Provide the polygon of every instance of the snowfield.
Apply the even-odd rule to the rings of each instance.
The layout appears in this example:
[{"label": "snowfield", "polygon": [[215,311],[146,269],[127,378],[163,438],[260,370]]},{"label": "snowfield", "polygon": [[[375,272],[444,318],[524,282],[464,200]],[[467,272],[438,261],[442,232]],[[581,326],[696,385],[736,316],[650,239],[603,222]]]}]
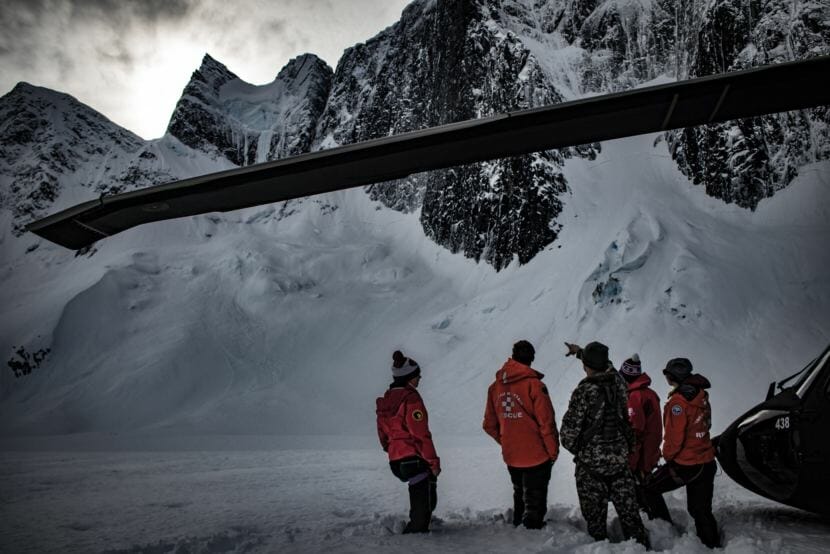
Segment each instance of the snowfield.
[{"label": "snowfield", "polygon": [[[417,215],[389,211],[359,189],[225,214],[213,214],[141,227],[100,242],[92,255],[78,256],[28,235],[13,238],[8,213],[0,214],[0,307],[0,348],[7,353],[21,338],[52,348],[46,364],[22,379],[0,372],[0,552],[505,552],[642,552],[637,543],[591,543],[578,510],[570,455],[565,452],[553,470],[548,527],[537,533],[504,524],[512,489],[497,446],[479,431],[487,387],[517,339],[529,339],[537,348],[536,368],[543,372],[559,419],[582,372],[561,343],[602,340],[617,364],[636,350],[662,399],[669,390],[659,370],[670,357],[685,356],[712,382],[713,435],[763,398],[769,383],[797,372],[830,342],[830,162],[803,167],[797,180],[751,212],[705,196],[676,170],[657,134],[607,142],[597,160],[570,160],[564,168],[569,185],[559,239],[529,263],[498,271],[442,249],[424,237]],[[424,537],[398,536],[407,512],[406,487],[392,476],[374,435],[374,400],[388,384],[392,351],[398,347],[419,362],[425,374],[421,385],[442,465],[435,532]],[[718,474],[714,507],[729,552],[825,552],[830,541],[830,526],[811,515],[763,500]],[[685,495],[681,490],[667,499],[679,528],[648,522],[655,550],[703,553],[685,512]]]},{"label": "snowfield", "polygon": [[[645,552],[635,541],[620,542],[622,534],[612,508],[609,520],[611,541],[595,542],[587,535],[576,501],[572,464],[568,455],[555,465],[549,495],[548,524],[539,532],[509,525],[512,490],[496,444],[466,437],[435,437],[445,468],[439,478],[437,522],[429,536],[400,535],[408,510],[406,486],[391,475],[382,452],[366,437],[210,437],[170,440],[86,436],[39,441],[39,447],[81,445],[82,450],[4,452],[0,458],[0,488],[3,492],[2,552],[384,552],[539,552],[626,553]],[[716,478],[715,514],[723,528],[725,553],[826,552],[829,523],[809,514],[772,503],[743,490],[721,474]],[[708,552],[697,539],[685,509],[685,494],[676,491],[666,498],[677,528],[661,521],[646,522],[655,550],[680,553]],[[86,451],[101,440],[109,451]]]}]

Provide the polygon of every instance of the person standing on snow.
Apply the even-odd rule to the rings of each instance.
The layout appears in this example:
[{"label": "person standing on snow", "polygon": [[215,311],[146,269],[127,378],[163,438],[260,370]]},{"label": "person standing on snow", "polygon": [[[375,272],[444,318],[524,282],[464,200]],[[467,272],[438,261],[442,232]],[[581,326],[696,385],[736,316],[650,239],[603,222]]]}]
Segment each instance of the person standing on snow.
[{"label": "person standing on snow", "polygon": [[567,411],[562,419],[561,436],[562,445],[574,455],[576,484],[581,510],[591,537],[598,541],[607,539],[607,519],[608,501],[613,502],[626,539],[633,538],[648,548],[650,543],[640,515],[636,495],[636,484],[629,468],[629,456],[634,439],[627,415],[627,385],[613,368],[608,357],[608,347],[598,342],[591,342],[583,349],[574,344],[565,343],[568,348],[567,356],[574,355],[582,361],[586,377],[581,380],[572,394]]},{"label": "person standing on snow", "polygon": [[646,509],[650,519],[654,517],[649,511],[643,495],[643,484],[645,479],[657,465],[660,458],[660,445],[662,438],[662,428],[660,406],[660,401],[656,392],[650,388],[651,380],[647,374],[642,372],[640,357],[636,353],[621,364],[619,372],[628,385],[628,418],[635,437],[634,447],[629,457],[629,465],[637,483],[638,498],[642,507]]},{"label": "person standing on snow", "polygon": [[685,358],[675,358],[668,362],[663,372],[672,390],[663,411],[664,435],[662,455],[666,463],[648,477],[644,493],[651,512],[655,517],[671,522],[671,517],[661,494],[686,486],[688,513],[694,518],[697,535],[703,544],[710,548],[720,547],[720,539],[717,523],[712,512],[713,483],[717,468],[715,460],[715,450],[710,438],[711,411],[706,390],[712,385],[705,377],[694,374],[691,362]]},{"label": "person standing on snow", "polygon": [[388,453],[390,467],[394,475],[409,486],[410,507],[409,520],[402,533],[423,533],[428,532],[432,514],[437,504],[437,478],[441,471],[439,458],[433,443],[428,424],[427,412],[423,401],[417,390],[421,375],[420,366],[413,360],[406,357],[399,351],[394,351],[392,369],[393,381],[384,396],[376,400],[377,427],[380,443],[384,451]]},{"label": "person standing on snow", "polygon": [[554,411],[546,386],[540,381],[545,375],[529,367],[535,357],[535,350],[529,341],[521,340],[513,345],[512,356],[496,374],[495,381],[489,386],[482,429],[501,445],[503,458],[508,468],[514,491],[513,526],[523,525],[529,529],[540,529],[545,525],[544,519],[547,509],[547,493],[553,464],[558,457],[559,443]]}]

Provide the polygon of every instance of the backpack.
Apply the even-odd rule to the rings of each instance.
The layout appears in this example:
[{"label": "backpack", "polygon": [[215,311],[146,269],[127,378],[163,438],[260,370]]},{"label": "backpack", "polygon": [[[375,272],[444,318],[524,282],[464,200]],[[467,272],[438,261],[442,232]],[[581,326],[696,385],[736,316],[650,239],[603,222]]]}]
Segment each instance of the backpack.
[{"label": "backpack", "polygon": [[617,407],[619,400],[618,391],[615,382],[599,385],[600,391],[589,413],[595,414],[590,425],[581,433],[578,443],[580,447],[588,443],[599,435],[601,443],[612,443],[623,437],[630,451],[634,445],[634,437],[628,421],[621,416]]}]

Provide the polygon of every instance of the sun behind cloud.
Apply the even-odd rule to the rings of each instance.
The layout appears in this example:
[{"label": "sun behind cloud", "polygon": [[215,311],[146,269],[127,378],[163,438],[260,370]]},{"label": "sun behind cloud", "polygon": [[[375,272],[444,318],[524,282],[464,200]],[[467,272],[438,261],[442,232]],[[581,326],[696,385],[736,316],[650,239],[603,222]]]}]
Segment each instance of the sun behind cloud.
[{"label": "sun behind cloud", "polygon": [[132,118],[130,129],[146,139],[156,138],[165,131],[160,128],[160,122],[165,122],[165,128],[174,108],[193,72],[197,69],[205,52],[199,44],[181,37],[170,37],[162,43],[154,55],[135,64],[131,77],[133,85],[123,99],[125,108],[131,112]]},{"label": "sun behind cloud", "polygon": [[183,89],[207,52],[246,82],[258,85],[270,83],[289,60],[304,53],[314,53],[334,67],[345,49],[367,39],[397,20],[409,0],[354,0],[335,2],[328,0],[239,0],[231,3],[224,0],[170,0],[163,2],[89,2],[69,1],[52,4],[41,0],[5,0],[0,6],[0,96],[22,81],[67,93],[146,139],[162,137]]}]

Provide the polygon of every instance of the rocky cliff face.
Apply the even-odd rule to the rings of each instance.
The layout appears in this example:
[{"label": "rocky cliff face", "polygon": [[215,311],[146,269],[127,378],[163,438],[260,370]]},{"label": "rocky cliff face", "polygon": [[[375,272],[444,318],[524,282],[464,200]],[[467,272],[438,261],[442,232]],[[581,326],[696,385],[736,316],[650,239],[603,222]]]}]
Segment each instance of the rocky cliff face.
[{"label": "rocky cliff face", "polygon": [[[427,176],[421,219],[427,233],[439,243],[476,259],[483,259],[499,269],[516,257],[524,264],[556,238],[558,227],[556,220],[562,206],[559,196],[568,189],[561,168],[565,157],[578,153],[591,158],[598,146],[545,152],[466,166]],[[470,1],[466,3],[439,3],[436,12],[439,23],[447,28],[439,34],[446,41],[437,45],[444,55],[437,71],[440,80],[437,90],[441,113],[450,114],[455,121],[562,102],[564,98],[549,75],[543,70],[539,58],[522,42],[521,38],[498,21],[499,12],[491,3]],[[515,4],[518,13],[526,5]]]},{"label": "rocky cliff face", "polygon": [[[655,0],[574,0],[539,4],[548,26],[559,32],[568,43],[581,49],[583,58],[579,69],[582,91],[607,92],[629,88],[663,74],[683,79],[801,59],[830,52],[830,6],[825,2],[753,1]],[[759,201],[790,183],[801,166],[830,156],[827,107],[675,131],[667,135],[672,155],[680,168],[694,183],[705,186],[707,194],[749,208],[755,208]]]},{"label": "rocky cliff face", "polygon": [[[399,23],[371,40],[346,51],[336,71],[329,102],[318,127],[321,147],[350,143],[445,123],[557,102],[586,93],[604,93],[627,89],[662,75],[686,78],[812,56],[828,51],[830,9],[815,2],[749,2],[736,7],[734,2],[643,0],[571,0],[437,1],[413,2],[404,13]],[[516,255],[522,264],[555,239],[561,194],[568,188],[559,170],[564,157],[574,154],[592,156],[595,148],[582,148],[467,166],[370,187],[371,196],[398,210],[420,209],[425,232],[447,248],[502,268]],[[750,208],[794,179],[799,166],[828,156],[827,108],[796,114],[784,114],[668,133],[671,153],[683,172],[713,196]]]},{"label": "rocky cliff face", "polygon": [[[788,185],[797,174],[798,168],[808,163],[830,157],[830,112],[827,107],[816,108],[687,129],[669,134],[671,151],[680,168],[694,183],[705,186],[707,194],[754,210],[760,200]],[[830,53],[830,4],[817,2],[750,1],[737,5],[733,2],[719,1],[713,3],[705,10],[689,67],[689,76],[702,76]]]},{"label": "rocky cliff face", "polygon": [[[69,97],[22,84],[0,100],[0,183],[1,205],[13,208],[17,227],[45,213],[61,194],[78,182],[77,200],[192,176],[193,168],[241,166],[438,125],[570,100],[585,94],[623,90],[662,75],[686,78],[823,54],[830,51],[830,7],[825,2],[664,0],[416,0],[405,9],[399,22],[373,38],[346,50],[334,72],[316,56],[306,54],[290,61],[271,84],[256,86],[246,83],[208,55],[183,92],[163,139],[147,143]],[[426,234],[448,249],[502,268],[516,258],[523,264],[556,239],[566,182],[560,169],[567,156],[595,156],[598,144],[454,168],[367,187],[369,195],[396,210],[419,211]],[[830,156],[830,114],[822,108],[667,133],[670,151],[682,171],[711,195],[750,208],[789,183],[804,164]],[[208,164],[176,163],[186,156],[205,157]]]},{"label": "rocky cliff face", "polygon": [[291,60],[280,72],[272,83],[261,86],[250,85],[241,80],[220,63],[206,54],[200,68],[194,73],[174,111],[168,126],[168,133],[186,145],[228,160],[238,166],[249,165],[310,151],[316,125],[329,93],[332,71],[322,60],[312,55],[304,55]]},{"label": "rocky cliff face", "polygon": [[[498,20],[500,13],[491,2],[467,0],[451,2],[414,2],[405,11],[400,22],[371,40],[346,51],[336,70],[331,95],[318,129],[322,147],[355,142],[452,122],[561,102],[564,98],[542,67],[537,56],[511,31]],[[567,189],[560,169],[564,157],[576,152],[592,157],[593,147],[558,152],[547,152],[455,168],[370,187],[371,196],[400,211],[421,208],[421,220],[427,234],[449,249],[490,263],[500,269],[517,256],[523,264],[556,238],[556,218],[562,207],[557,196]],[[516,3],[516,15],[528,15],[528,6]]]},{"label": "rocky cliff face", "polygon": [[66,188],[80,187],[75,196],[85,199],[105,191],[96,188],[103,180],[79,177],[73,180],[73,176],[87,175],[106,178],[114,186],[128,178],[126,172],[131,160],[138,155],[144,144],[140,137],[118,126],[70,96],[20,82],[11,92],[0,98],[0,200],[0,207],[9,209],[13,213],[15,233],[22,233],[23,225],[29,221],[45,215]]},{"label": "rocky cliff face", "polygon": [[574,0],[553,3],[549,18],[551,28],[556,30],[571,44],[578,45],[583,51],[583,62],[580,70],[584,91],[609,92],[626,89],[663,74],[675,72],[677,68],[676,49],[677,37],[687,27],[677,2],[666,0]]}]

